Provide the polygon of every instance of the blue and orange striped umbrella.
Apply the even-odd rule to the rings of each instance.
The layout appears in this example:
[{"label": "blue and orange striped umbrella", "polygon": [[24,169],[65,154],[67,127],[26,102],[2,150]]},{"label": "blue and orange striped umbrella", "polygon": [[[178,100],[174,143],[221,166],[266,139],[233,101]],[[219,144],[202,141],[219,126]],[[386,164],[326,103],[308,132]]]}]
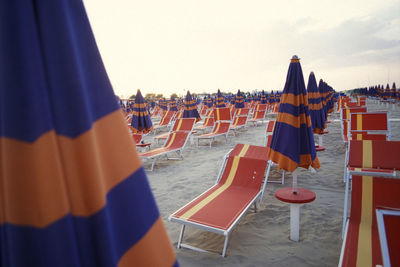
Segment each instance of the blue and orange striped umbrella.
[{"label": "blue and orange striped umbrella", "polygon": [[260,103],[263,104],[268,104],[267,97],[267,96],[264,91],[263,89],[261,95],[260,99]]},{"label": "blue and orange striped umbrella", "polygon": [[235,108],[238,109],[244,108],[244,99],[243,94],[239,91],[241,90],[238,90],[235,100]]},{"label": "blue and orange striped umbrella", "polygon": [[[167,266],[177,265],[176,258],[132,138],[128,133],[126,124],[103,65],[82,1],[78,0],[60,1],[43,0],[39,1],[0,1],[0,28],[2,35],[0,42],[0,97],[1,101],[0,118],[0,262],[1,266]],[[26,118],[22,124],[20,118]]]},{"label": "blue and orange striped umbrella", "polygon": [[309,107],[310,115],[312,126],[313,132],[317,134],[321,134],[323,133],[325,128],[326,128],[326,123],[324,111],[322,104],[322,102],[319,91],[317,85],[315,76],[313,72],[311,72],[309,76],[307,88],[307,92]]},{"label": "blue and orange striped umbrella", "polygon": [[169,110],[172,111],[178,111],[177,104],[177,102],[173,96],[171,96],[171,98],[169,102]]},{"label": "blue and orange striped umbrella", "polygon": [[162,110],[167,111],[168,109],[168,103],[166,99],[164,98],[163,98],[159,100],[159,106]]},{"label": "blue and orange striped umbrella", "polygon": [[225,98],[222,94],[219,89],[218,89],[216,101],[216,108],[222,108],[226,107],[225,104]]},{"label": "blue and orange striped umbrella", "polygon": [[297,56],[293,56],[289,67],[286,81],[281,100],[274,130],[269,152],[269,158],[278,165],[278,168],[293,172],[299,167],[308,169],[311,165],[315,169],[319,168],[320,164],[316,152],[309,111],[307,94],[301,67],[300,62]]},{"label": "blue and orange striped umbrella", "polygon": [[236,99],[235,95],[231,95],[230,100],[230,104],[233,105],[236,103]]},{"label": "blue and orange striped umbrella", "polygon": [[183,110],[184,108],[183,114],[183,118],[196,118],[196,121],[202,120],[198,112],[197,108],[196,101],[192,99],[192,97],[189,91],[187,91],[187,94],[184,101],[184,105]]},{"label": "blue and orange striped umbrella", "polygon": [[151,119],[143,97],[140,91],[141,90],[138,90],[136,95],[135,102],[133,108],[132,120],[131,124],[133,132],[136,133],[143,133],[145,134],[153,131],[153,127]]}]

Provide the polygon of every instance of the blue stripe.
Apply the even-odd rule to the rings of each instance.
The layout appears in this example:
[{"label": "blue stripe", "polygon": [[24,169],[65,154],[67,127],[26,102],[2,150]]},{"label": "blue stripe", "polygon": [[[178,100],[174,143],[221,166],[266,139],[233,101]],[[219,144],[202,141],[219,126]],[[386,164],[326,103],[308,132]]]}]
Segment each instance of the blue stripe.
[{"label": "blue stripe", "polygon": [[3,34],[0,43],[0,55],[2,62],[0,69],[0,88],[1,114],[12,114],[7,116],[0,116],[0,135],[32,142],[44,133],[54,128],[58,134],[75,137],[91,128],[93,122],[119,108],[98,51],[83,5],[81,0],[44,0],[38,1],[17,0],[13,1],[1,1],[0,8],[0,30]]},{"label": "blue stripe", "polygon": [[306,114],[307,116],[309,112],[307,112],[309,107],[302,104],[298,105],[300,106],[295,106],[291,104],[287,103],[280,103],[278,112],[283,113],[288,113],[292,115],[297,117],[301,115],[302,114]]},{"label": "blue stripe", "polygon": [[107,203],[105,207],[91,217],[79,217],[68,215],[49,226],[43,229],[7,224],[0,225],[1,257],[1,266],[112,266],[116,266],[122,255],[145,235],[159,217],[159,213],[145,174],[143,168],[141,168],[110,191],[107,197]]},{"label": "blue stripe", "polygon": [[[300,154],[311,154],[312,160],[314,160],[316,156],[315,144],[313,134],[311,128],[305,124],[301,124],[299,129],[288,124],[277,121],[275,125],[274,132],[271,142],[271,148],[275,150],[288,157],[297,163],[300,163]],[[279,137],[277,134],[274,133],[279,133]]]}]

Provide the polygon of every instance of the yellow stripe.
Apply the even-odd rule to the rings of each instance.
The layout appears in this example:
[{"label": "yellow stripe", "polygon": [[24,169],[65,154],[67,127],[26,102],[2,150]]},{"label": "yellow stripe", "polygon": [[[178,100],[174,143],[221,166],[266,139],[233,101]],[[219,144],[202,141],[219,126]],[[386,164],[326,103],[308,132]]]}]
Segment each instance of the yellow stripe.
[{"label": "yellow stripe", "polygon": [[172,137],[170,139],[170,143],[169,141],[168,146],[167,144],[165,148],[168,148],[173,144],[176,134],[177,133],[172,133]]},{"label": "yellow stripe", "polygon": [[181,119],[180,118],[177,126],[177,129],[175,130],[180,130],[182,123],[183,120]]},{"label": "yellow stripe", "polygon": [[243,157],[246,153],[249,147],[249,145],[244,145],[239,155],[234,157],[231,169],[230,170],[229,174],[225,183],[219,188],[190,209],[181,216],[179,217],[182,219],[187,220],[202,208],[208,204],[219,195],[225,191],[232,183],[234,179],[238,166],[239,161],[241,157]]},{"label": "yellow stripe", "polygon": [[362,176],[362,192],[361,215],[361,221],[359,229],[358,248],[357,253],[357,257],[356,266],[364,267],[365,266],[372,266],[372,239],[371,235],[373,204],[373,180],[372,176]]},{"label": "yellow stripe", "polygon": [[220,130],[219,129],[221,124],[219,123],[217,123],[217,126],[215,131],[213,132],[216,133]]},{"label": "yellow stripe", "polygon": [[362,140],[362,134],[356,134],[356,140]]},{"label": "yellow stripe", "polygon": [[372,168],[373,164],[372,163],[372,141],[370,140],[364,140],[363,143],[363,152],[362,167],[365,168]]},{"label": "yellow stripe", "polygon": [[220,112],[217,108],[216,113],[216,118],[217,116],[216,120],[219,121],[220,119]]},{"label": "yellow stripe", "polygon": [[348,109],[346,109],[346,120],[350,120],[350,110]]},{"label": "yellow stripe", "polygon": [[363,129],[362,126],[362,116],[361,114],[357,114],[357,130],[361,130]]}]

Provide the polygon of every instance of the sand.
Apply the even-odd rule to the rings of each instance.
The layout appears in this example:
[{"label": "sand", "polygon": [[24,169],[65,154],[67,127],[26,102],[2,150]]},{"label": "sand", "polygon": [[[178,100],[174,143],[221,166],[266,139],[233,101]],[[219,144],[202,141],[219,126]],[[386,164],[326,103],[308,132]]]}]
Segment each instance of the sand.
[{"label": "sand", "polygon": [[[210,253],[203,253],[183,248],[176,249],[181,225],[168,221],[168,216],[206,190],[214,184],[223,161],[223,156],[238,143],[257,145],[264,145],[266,123],[255,127],[251,126],[239,132],[236,137],[230,136],[227,142],[221,137],[214,142],[212,148],[204,147],[197,148],[195,144],[186,146],[184,153],[184,160],[180,161],[166,160],[161,160],[156,164],[153,172],[147,172],[148,177],[162,217],[171,241],[175,249],[178,260],[182,266],[337,266],[339,259],[342,242],[341,235],[344,198],[344,187],[343,178],[345,146],[340,135],[340,129],[339,114],[334,114],[329,118],[334,121],[328,125],[329,134],[324,136],[323,140],[326,151],[317,153],[322,167],[315,173],[302,169],[299,173],[299,186],[312,190],[316,193],[316,201],[302,206],[301,210],[300,233],[300,242],[293,242],[289,240],[289,205],[278,200],[274,196],[275,190],[292,185],[292,175],[287,173],[284,185],[268,183],[263,201],[257,213],[250,209],[231,234],[227,251],[227,257],[222,258],[220,254]],[[221,253],[224,241],[223,236],[192,228],[186,227],[184,242],[190,245],[216,252]],[[400,106],[395,110],[368,100],[368,111],[389,109],[391,118],[400,119]],[[400,140],[400,121],[391,121],[392,140]],[[280,173],[273,169],[269,179],[280,179]],[[153,135],[147,135],[144,140],[152,141]]]}]

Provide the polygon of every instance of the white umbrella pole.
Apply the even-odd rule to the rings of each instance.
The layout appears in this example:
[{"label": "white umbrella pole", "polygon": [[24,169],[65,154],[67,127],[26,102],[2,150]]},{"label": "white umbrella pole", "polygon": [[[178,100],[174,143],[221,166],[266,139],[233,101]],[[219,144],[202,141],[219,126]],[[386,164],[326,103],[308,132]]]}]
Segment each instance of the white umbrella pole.
[{"label": "white umbrella pole", "polygon": [[293,193],[296,194],[297,194],[297,169],[296,169],[292,172],[293,180]]}]

